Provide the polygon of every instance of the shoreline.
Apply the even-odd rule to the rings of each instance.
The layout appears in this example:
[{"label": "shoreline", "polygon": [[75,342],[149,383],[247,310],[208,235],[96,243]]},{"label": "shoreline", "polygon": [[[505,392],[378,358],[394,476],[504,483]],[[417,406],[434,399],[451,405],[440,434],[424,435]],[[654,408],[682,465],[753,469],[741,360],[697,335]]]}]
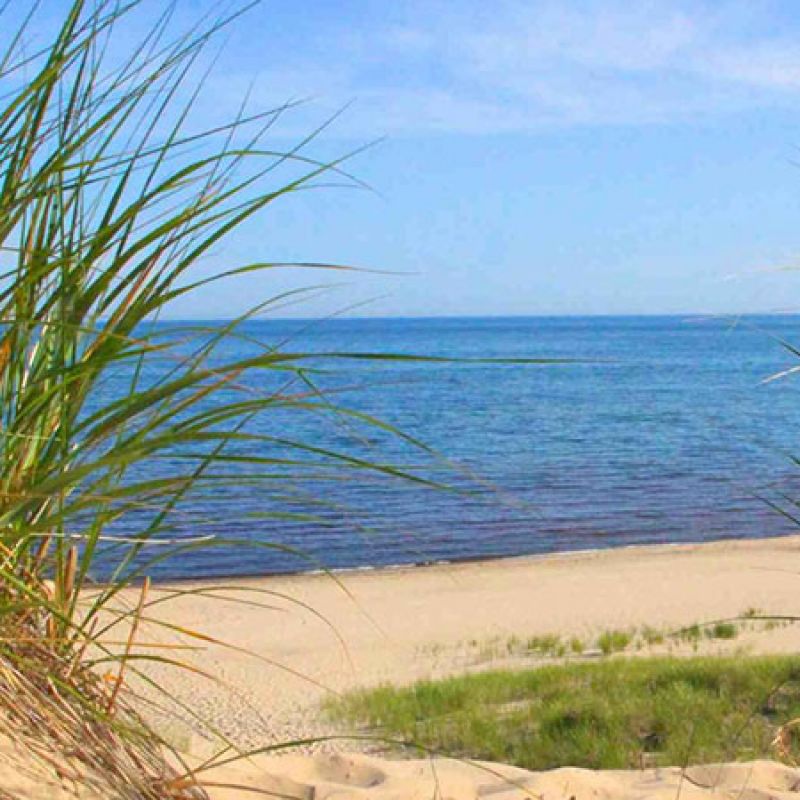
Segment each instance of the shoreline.
[{"label": "shoreline", "polygon": [[[185,576],[158,578],[153,580],[153,587],[165,587],[187,585],[208,585],[246,583],[299,578],[336,577],[406,573],[444,568],[458,568],[462,566],[544,562],[599,557],[614,553],[645,552],[655,555],[660,552],[694,552],[699,549],[711,549],[719,547],[739,549],[756,548],[760,545],[795,540],[800,550],[800,531],[761,537],[735,537],[707,540],[672,542],[635,543],[610,546],[514,555],[482,555],[438,560],[379,565],[368,565],[349,567],[338,567],[291,571],[240,573],[202,577]],[[142,585],[140,580],[132,585]]]}]

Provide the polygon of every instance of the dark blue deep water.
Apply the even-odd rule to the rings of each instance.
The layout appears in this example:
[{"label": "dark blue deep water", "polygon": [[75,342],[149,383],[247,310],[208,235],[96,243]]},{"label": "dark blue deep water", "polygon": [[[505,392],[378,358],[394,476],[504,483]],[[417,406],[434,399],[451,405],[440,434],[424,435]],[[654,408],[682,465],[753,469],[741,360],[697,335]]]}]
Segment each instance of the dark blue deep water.
[{"label": "dark blue deep water", "polygon": [[[237,485],[188,497],[173,527],[178,536],[200,532],[300,549],[305,558],[275,549],[230,547],[186,554],[153,570],[160,577],[254,574],[312,569],[319,564],[339,568],[539,553],[637,544],[767,536],[795,532],[794,523],[771,507],[776,504],[790,513],[800,493],[800,470],[792,460],[800,451],[800,376],[765,382],[767,378],[800,363],[778,340],[800,344],[800,318],[784,316],[736,319],[656,317],[396,319],[252,322],[243,327],[248,336],[293,350],[390,352],[453,358],[568,358],[583,362],[548,366],[501,364],[347,361],[318,363],[313,378],[331,401],[382,419],[419,439],[437,453],[432,456],[396,438],[337,415],[278,411],[253,422],[250,429],[407,468],[460,491],[448,491],[346,469],[323,480],[312,475]],[[298,512],[311,517],[300,522],[274,518],[273,513]],[[225,357],[247,351],[248,344],[227,344]],[[149,466],[154,475],[169,472],[169,461]],[[266,456],[287,454],[277,445],[263,450]],[[135,534],[135,519],[117,528]]]}]

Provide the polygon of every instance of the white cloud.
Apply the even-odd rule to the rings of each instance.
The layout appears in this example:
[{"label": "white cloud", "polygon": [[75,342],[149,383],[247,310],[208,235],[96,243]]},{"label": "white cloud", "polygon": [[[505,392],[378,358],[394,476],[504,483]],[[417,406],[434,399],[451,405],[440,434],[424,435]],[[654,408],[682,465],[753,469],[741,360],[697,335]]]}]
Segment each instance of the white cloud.
[{"label": "white cloud", "polygon": [[793,107],[800,102],[800,31],[787,32],[772,23],[769,3],[717,2],[710,6],[666,0],[643,2],[501,2],[471,8],[468,3],[406,5],[399,21],[325,32],[324,64],[319,59],[320,48],[311,47],[312,59],[297,53],[278,70],[265,70],[258,81],[258,102],[310,95],[317,99],[317,114],[325,115],[355,100],[338,131],[359,136],[438,131],[472,134],[534,130],[549,126],[644,124],[771,107]]},{"label": "white cloud", "polygon": [[613,8],[608,3],[604,8],[591,11],[580,11],[563,4],[541,4],[536,8],[526,6],[495,20],[488,30],[466,32],[464,38],[465,50],[482,67],[494,72],[499,67],[528,69],[539,66],[576,65],[614,70],[646,71],[668,66],[672,60],[699,38],[697,22],[678,10],[652,3]]},{"label": "white cloud", "polygon": [[736,84],[771,90],[783,90],[800,91],[800,41],[794,42],[773,41],[764,43],[757,43],[750,46],[721,48],[706,54],[704,58],[698,60],[696,67],[698,72],[706,75],[711,79],[723,80]]}]

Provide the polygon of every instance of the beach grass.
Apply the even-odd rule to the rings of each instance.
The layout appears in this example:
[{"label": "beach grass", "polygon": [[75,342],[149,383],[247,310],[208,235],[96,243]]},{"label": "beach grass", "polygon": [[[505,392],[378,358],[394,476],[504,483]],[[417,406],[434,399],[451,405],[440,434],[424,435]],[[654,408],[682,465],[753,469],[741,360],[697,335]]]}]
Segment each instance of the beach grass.
[{"label": "beach grass", "polygon": [[[332,504],[319,487],[331,482],[397,479],[438,487],[419,464],[435,454],[412,437],[355,408],[316,385],[317,371],[345,360],[417,360],[415,356],[366,352],[303,352],[290,341],[261,341],[245,323],[321,291],[335,272],[353,272],[352,265],[284,262],[259,251],[233,261],[226,247],[234,234],[290,195],[330,184],[364,187],[343,169],[345,158],[319,160],[309,150],[326,125],[279,151],[265,141],[293,103],[250,111],[244,98],[231,115],[197,128],[195,112],[213,59],[206,50],[252,3],[220,7],[176,32],[174,4],[71,0],[51,13],[41,4],[0,4],[0,600],[0,735],[60,774],[80,774],[105,797],[159,798],[201,791],[194,774],[159,761],[162,742],[137,713],[131,682],[172,703],[162,686],[147,676],[147,662],[194,670],[179,648],[139,646],[142,627],[205,647],[209,637],[193,629],[176,630],[158,616],[165,599],[204,590],[156,591],[148,579],[162,562],[221,546],[290,556],[316,570],[325,566],[274,538],[275,522],[322,523]],[[324,273],[323,283],[258,296],[249,283],[247,310],[227,321],[158,324],[175,316],[175,303],[230,279],[248,281],[296,268]],[[392,438],[415,454],[411,468],[387,462],[377,446],[362,454],[298,435],[300,418]],[[245,488],[260,495],[261,507],[247,518],[246,541],[225,534],[232,522],[225,492]],[[190,706],[179,711],[206,726]],[[216,501],[216,516],[197,498]],[[36,724],[19,725],[19,710]]]},{"label": "beach grass", "polygon": [[748,611],[734,618],[703,623],[695,623],[675,629],[646,625],[627,628],[609,628],[602,630],[593,637],[565,636],[555,633],[540,634],[527,637],[514,634],[505,638],[498,636],[485,640],[473,639],[464,643],[465,649],[473,655],[472,663],[483,663],[505,658],[562,659],[566,657],[602,655],[607,656],[620,653],[672,654],[677,647],[688,646],[697,652],[702,644],[734,640],[744,633],[763,632],[795,624],[797,620],[790,617],[772,617]]},{"label": "beach grass", "polygon": [[[192,126],[192,111],[203,88],[203,52],[242,10],[221,11],[176,34],[171,3],[148,19],[138,16],[142,2],[70,0],[54,28],[55,12],[40,19],[41,3],[24,14],[16,3],[0,6],[0,410],[0,733],[49,770],[95,787],[102,797],[197,797],[202,790],[182,766],[168,768],[160,754],[162,742],[133,709],[129,678],[149,684],[141,667],[148,660],[189,668],[179,649],[139,650],[139,623],[156,626],[163,595],[151,589],[148,576],[158,564],[201,548],[238,545],[225,535],[206,533],[216,520],[188,513],[193,499],[245,485],[269,498],[274,486],[291,487],[311,474],[318,481],[371,474],[416,479],[398,468],[294,438],[288,415],[328,416],[394,435],[393,429],[317,391],[308,354],[251,338],[240,329],[247,320],[303,296],[302,289],[266,297],[235,319],[215,324],[156,325],[176,301],[218,281],[294,267],[347,271],[348,266],[282,263],[257,252],[234,264],[219,251],[235,231],[288,195],[314,187],[324,175],[347,181],[341,162],[318,161],[307,152],[313,134],[288,150],[276,151],[263,140],[289,106],[249,113],[244,109],[207,129]],[[287,551],[268,535],[270,520],[287,518],[287,512],[265,502],[248,547]],[[313,364],[349,357],[378,358],[375,354],[315,353]],[[280,413],[281,424],[256,429],[249,424],[258,416]],[[225,342],[247,343],[247,355],[226,356]],[[201,631],[161,629],[207,645]],[[127,587],[136,594],[133,604],[122,600]]]},{"label": "beach grass", "polygon": [[[517,671],[501,670],[418,683],[401,689],[389,686],[355,692],[327,704],[327,711],[342,727],[420,746],[425,749],[454,756],[507,763],[538,771],[567,765],[599,769],[622,769],[777,757],[774,742],[783,726],[800,715],[800,657],[718,657],[680,658],[667,657],[613,658],[599,661],[561,664]],[[797,741],[784,737],[785,750],[796,757],[800,752]]]}]

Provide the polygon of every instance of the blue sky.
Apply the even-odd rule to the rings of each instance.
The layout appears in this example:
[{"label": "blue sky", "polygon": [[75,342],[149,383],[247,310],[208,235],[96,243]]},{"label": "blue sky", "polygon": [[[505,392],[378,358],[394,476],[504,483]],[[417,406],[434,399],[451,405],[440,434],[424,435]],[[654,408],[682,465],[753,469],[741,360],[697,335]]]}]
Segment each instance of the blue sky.
[{"label": "blue sky", "polygon": [[[234,112],[247,91],[255,108],[302,97],[308,101],[284,117],[273,133],[276,146],[284,147],[339,110],[345,110],[311,148],[323,157],[346,152],[362,143],[383,139],[351,161],[348,168],[375,189],[332,188],[293,196],[248,227],[215,258],[223,266],[235,258],[305,259],[347,263],[405,274],[353,276],[336,280],[337,286],[281,313],[303,316],[349,310],[360,315],[719,313],[797,310],[800,285],[790,266],[800,266],[800,17],[794,2],[571,1],[505,0],[493,2],[266,0],[230,30],[198,113],[210,123]],[[330,280],[306,273],[292,278],[246,278],[175,308],[178,315],[227,316],[288,285]],[[183,0],[178,18],[187,22],[212,7],[206,0]]]}]

